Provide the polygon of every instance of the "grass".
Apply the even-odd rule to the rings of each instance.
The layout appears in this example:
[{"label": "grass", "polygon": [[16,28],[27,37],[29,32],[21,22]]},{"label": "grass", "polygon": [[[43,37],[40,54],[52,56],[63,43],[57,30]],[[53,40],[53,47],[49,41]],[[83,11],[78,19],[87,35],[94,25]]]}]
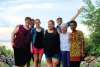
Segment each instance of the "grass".
[{"label": "grass", "polygon": [[[7,64],[1,63],[0,62],[0,67],[9,67]],[[46,67],[46,63],[44,62],[42,62],[42,67]],[[100,62],[96,64],[95,67],[100,67]],[[33,62],[31,62],[31,67],[33,67]],[[83,65],[79,66],[82,67],[86,67]]]},{"label": "grass", "polygon": [[10,67],[8,65],[0,62],[0,67]]},{"label": "grass", "polygon": [[[99,62],[94,65],[92,66],[95,67],[100,67],[100,62]],[[86,67],[84,65],[80,65],[80,67]]]}]

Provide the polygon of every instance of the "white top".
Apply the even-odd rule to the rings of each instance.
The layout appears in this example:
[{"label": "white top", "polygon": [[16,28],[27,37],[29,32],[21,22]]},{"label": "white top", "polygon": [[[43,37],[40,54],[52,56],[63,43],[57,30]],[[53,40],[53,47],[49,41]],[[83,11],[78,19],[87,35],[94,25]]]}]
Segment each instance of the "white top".
[{"label": "white top", "polygon": [[38,29],[37,27],[36,30],[37,32],[41,32],[41,28]]},{"label": "white top", "polygon": [[63,51],[70,51],[70,44],[71,46],[70,39],[70,33],[68,32],[64,33],[60,33],[60,50]]}]

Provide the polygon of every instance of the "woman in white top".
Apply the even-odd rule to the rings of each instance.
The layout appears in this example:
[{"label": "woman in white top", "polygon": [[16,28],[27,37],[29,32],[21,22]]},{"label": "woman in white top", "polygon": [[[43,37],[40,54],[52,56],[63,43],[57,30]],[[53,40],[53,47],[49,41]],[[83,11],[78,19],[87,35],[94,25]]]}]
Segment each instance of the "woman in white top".
[{"label": "woman in white top", "polygon": [[61,56],[62,66],[65,67],[70,67],[70,33],[68,32],[67,31],[68,26],[67,28],[66,24],[63,23],[62,25],[61,23],[61,32],[63,33],[60,33],[60,44]]}]

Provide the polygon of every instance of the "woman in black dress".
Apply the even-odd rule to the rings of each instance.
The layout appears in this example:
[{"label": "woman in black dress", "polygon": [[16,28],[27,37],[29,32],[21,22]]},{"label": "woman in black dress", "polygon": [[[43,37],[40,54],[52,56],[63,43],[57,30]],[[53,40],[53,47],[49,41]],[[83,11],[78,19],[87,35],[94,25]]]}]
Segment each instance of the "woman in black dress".
[{"label": "woman in black dress", "polygon": [[49,20],[48,23],[48,28],[45,32],[44,41],[44,50],[47,62],[47,67],[57,67],[57,64],[58,66],[60,55],[59,57],[60,53],[60,40],[59,35],[55,27],[55,24],[53,20]]}]

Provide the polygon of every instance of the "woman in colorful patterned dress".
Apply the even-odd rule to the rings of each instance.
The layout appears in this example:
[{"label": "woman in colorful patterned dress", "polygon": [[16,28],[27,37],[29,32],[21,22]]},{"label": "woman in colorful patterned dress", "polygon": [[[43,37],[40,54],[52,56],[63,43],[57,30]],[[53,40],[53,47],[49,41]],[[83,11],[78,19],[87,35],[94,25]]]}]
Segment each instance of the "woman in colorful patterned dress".
[{"label": "woman in colorful patterned dress", "polygon": [[80,67],[80,63],[82,59],[84,56],[84,43],[85,45],[84,40],[83,32],[78,30],[76,30],[77,24],[77,22],[75,21],[71,21],[70,23],[70,27],[72,31],[71,36],[71,47],[70,56],[71,60],[70,58],[71,62],[71,63],[70,67]]}]

